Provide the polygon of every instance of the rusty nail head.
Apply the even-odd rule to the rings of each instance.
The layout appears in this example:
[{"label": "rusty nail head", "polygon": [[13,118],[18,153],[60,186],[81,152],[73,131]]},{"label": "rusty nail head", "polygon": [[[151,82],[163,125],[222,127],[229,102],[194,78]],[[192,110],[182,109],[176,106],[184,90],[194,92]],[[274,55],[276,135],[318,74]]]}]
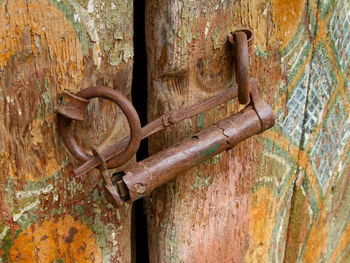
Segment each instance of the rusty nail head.
[{"label": "rusty nail head", "polygon": [[146,186],[140,183],[136,183],[138,184],[135,184],[135,188],[137,193],[141,194],[145,192],[146,190]]}]

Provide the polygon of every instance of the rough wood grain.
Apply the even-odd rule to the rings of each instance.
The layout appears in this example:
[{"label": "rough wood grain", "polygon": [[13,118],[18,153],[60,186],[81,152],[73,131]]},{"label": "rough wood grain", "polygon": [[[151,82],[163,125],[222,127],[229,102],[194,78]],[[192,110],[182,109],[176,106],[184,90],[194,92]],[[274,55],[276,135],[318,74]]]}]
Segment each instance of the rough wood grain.
[{"label": "rough wood grain", "polygon": [[[65,90],[72,92],[94,85],[103,85],[117,89],[130,97],[133,55],[133,2],[129,0],[101,1],[10,0],[0,2],[0,109],[1,113],[0,120],[0,191],[1,195],[0,210],[0,262],[130,262],[130,206],[117,210],[109,203],[99,174],[95,171],[82,180],[75,179],[70,171],[77,163],[66,150],[57,130],[57,119],[54,110],[58,95]],[[97,146],[104,147],[112,142],[122,138],[128,133],[126,122],[119,109],[110,102],[96,99],[89,107],[84,124],[77,123],[75,133],[80,142],[86,147]]]},{"label": "rough wood grain", "polygon": [[[168,111],[192,105],[224,90],[233,82],[232,57],[225,37],[228,33],[238,28],[247,27],[254,30],[257,49],[256,57],[251,60],[251,75],[259,78],[263,85],[265,98],[274,108],[277,120],[274,129],[243,143],[237,148],[220,155],[182,175],[150,195],[146,203],[147,209],[150,255],[152,262],[294,262],[301,260],[308,262],[346,262],[349,252],[347,231],[350,211],[346,206],[349,172],[345,169],[349,154],[349,47],[347,32],[349,23],[348,4],[341,1],[291,1],[277,0],[267,1],[251,0],[245,1],[149,0],[146,7],[146,30],[149,71],[149,121]],[[149,146],[152,153],[177,142],[239,109],[234,101],[179,124],[175,129],[170,129],[151,138]]]}]

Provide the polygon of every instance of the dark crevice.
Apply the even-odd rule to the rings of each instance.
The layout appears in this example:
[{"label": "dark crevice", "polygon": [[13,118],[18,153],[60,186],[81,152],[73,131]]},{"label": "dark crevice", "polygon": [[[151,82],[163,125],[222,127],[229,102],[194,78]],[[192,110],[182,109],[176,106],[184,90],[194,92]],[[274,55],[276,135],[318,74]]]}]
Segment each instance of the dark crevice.
[{"label": "dark crevice", "polygon": [[[306,133],[309,133],[310,131],[306,129],[306,123],[309,117],[308,108],[309,103],[310,103],[309,99],[309,95],[311,87],[311,73],[310,71],[306,86],[306,94],[305,103],[303,111],[303,119],[302,123],[301,134],[299,142],[299,147],[296,166],[297,167],[296,171],[296,175],[293,184],[293,193],[292,191],[290,210],[288,221],[286,241],[284,251],[284,261],[288,261],[290,255],[286,253],[293,249],[289,247],[289,238],[293,238],[292,233],[295,232],[293,224],[293,217],[296,210],[297,193],[301,184],[303,183],[303,178],[305,171],[300,170],[300,160],[302,157],[301,152],[305,150],[304,147]],[[311,38],[311,42],[313,46],[312,50],[309,52],[314,52],[315,47],[314,38]],[[313,54],[310,60],[310,64],[313,61],[315,54]],[[314,34],[309,35],[316,35],[315,31]]]},{"label": "dark crevice", "polygon": [[[133,71],[132,90],[132,102],[139,115],[142,127],[143,126],[147,125],[147,61],[145,35],[145,0],[134,0],[134,59]],[[132,220],[132,262],[136,262],[149,263],[147,226],[146,217],[143,207],[143,199],[139,199],[133,203]],[[137,162],[148,157],[148,140],[144,138],[136,155]]]}]

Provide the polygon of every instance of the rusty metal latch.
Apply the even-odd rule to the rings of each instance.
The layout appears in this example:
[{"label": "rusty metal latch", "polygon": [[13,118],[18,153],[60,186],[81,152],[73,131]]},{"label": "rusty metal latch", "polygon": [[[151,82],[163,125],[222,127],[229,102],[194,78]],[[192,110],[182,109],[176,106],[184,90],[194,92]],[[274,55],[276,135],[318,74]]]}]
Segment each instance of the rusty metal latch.
[{"label": "rusty metal latch", "polygon": [[[252,31],[245,29],[231,33],[228,38],[233,47],[233,54],[236,60],[236,74],[237,84],[223,93],[213,97],[201,103],[185,109],[167,113],[141,128],[140,120],[136,111],[128,99],[117,91],[106,87],[91,87],[74,94],[65,93],[61,96],[57,107],[60,133],[67,148],[74,157],[84,163],[72,171],[76,176],[80,176],[98,166],[106,188],[111,194],[116,202],[116,206],[120,206],[126,201],[133,201],[148,194],[156,188],[169,181],[179,174],[224,151],[232,148],[241,142],[272,127],[275,120],[272,108],[262,100],[261,87],[258,79],[249,79],[249,57],[254,51],[252,45],[253,35]],[[130,136],[101,152],[96,149],[92,149],[93,155],[89,155],[77,142],[72,133],[72,120],[83,120],[85,111],[90,99],[96,97],[105,98],[113,101],[121,108],[129,123],[130,129]],[[141,140],[180,121],[216,107],[236,97],[242,105],[251,102],[241,111],[221,121],[175,146],[170,147],[139,162],[123,167],[119,173],[109,176],[108,169],[119,167],[129,161],[138,149]]]}]

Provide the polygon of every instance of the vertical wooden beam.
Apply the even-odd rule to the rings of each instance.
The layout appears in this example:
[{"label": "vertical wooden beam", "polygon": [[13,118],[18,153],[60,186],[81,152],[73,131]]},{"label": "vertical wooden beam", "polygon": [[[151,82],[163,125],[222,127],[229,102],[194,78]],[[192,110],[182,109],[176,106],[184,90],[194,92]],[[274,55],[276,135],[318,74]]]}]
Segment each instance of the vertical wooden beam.
[{"label": "vertical wooden beam", "polygon": [[[133,56],[133,0],[113,1],[65,1],[47,0],[13,1],[0,1],[0,115],[0,191],[1,195],[0,208],[0,254],[3,262],[15,262],[23,260],[45,262],[130,262],[130,206],[116,210],[109,202],[98,171],[93,171],[81,180],[75,178],[70,171],[78,163],[66,150],[58,132],[56,113],[54,109],[59,94],[65,90],[74,93],[89,86],[102,85],[117,89],[130,98]],[[75,124],[75,133],[80,143],[87,147],[97,146],[103,148],[128,134],[127,126],[120,110],[110,102],[103,100],[94,100],[88,108],[85,122]]]},{"label": "vertical wooden beam", "polygon": [[[349,45],[347,29],[349,23],[348,4],[343,1],[266,1],[252,0],[231,2],[221,1],[147,1],[147,37],[149,64],[149,115],[150,121],[164,112],[194,104],[227,88],[232,82],[232,58],[226,43],[226,34],[243,26],[254,30],[257,48],[256,57],[251,60],[251,75],[260,79],[263,84],[265,97],[274,108],[277,122],[273,129],[260,136],[251,139],[234,149],[198,166],[152,194],[147,201],[151,262],[295,262],[299,260],[309,262],[346,262],[349,254],[349,211],[346,206],[349,173],[347,168],[350,140],[349,131]],[[153,153],[177,142],[236,110],[233,102],[201,115],[153,137],[149,144]]]},{"label": "vertical wooden beam", "polygon": [[[269,258],[270,239],[274,229],[279,205],[277,193],[279,189],[277,174],[289,172],[283,164],[279,167],[274,167],[275,158],[274,154],[264,155],[269,147],[273,147],[273,143],[269,142],[261,135],[248,140],[235,149],[221,154],[180,176],[175,180],[151,194],[147,202],[148,227],[151,262],[232,262],[253,261],[260,257],[263,261]],[[264,88],[264,93],[269,103],[273,103],[273,96],[282,80],[278,47],[268,36],[274,33],[271,14],[267,11],[269,5],[262,1],[237,2],[219,1],[148,1],[146,9],[146,30],[149,65],[149,121],[166,112],[192,105],[223,91],[234,83],[234,64],[230,45],[227,40],[227,35],[234,30],[247,27],[253,29],[258,47],[258,56],[251,59],[251,75],[260,79]],[[237,111],[239,106],[237,101],[232,101],[215,109],[188,120],[151,138],[149,146],[151,153],[178,142],[217,121]],[[284,250],[284,238],[279,246]],[[284,206],[289,207],[288,201]]]}]

